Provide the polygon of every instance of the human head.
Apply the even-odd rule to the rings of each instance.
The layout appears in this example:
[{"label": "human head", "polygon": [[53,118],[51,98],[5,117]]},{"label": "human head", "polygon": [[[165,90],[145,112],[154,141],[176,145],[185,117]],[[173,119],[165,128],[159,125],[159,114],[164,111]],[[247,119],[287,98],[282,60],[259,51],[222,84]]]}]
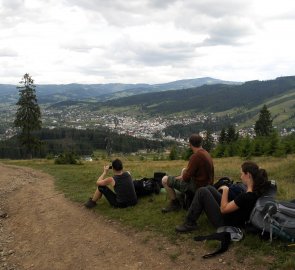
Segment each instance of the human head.
[{"label": "human head", "polygon": [[123,170],[123,165],[121,160],[117,159],[116,159],[112,161],[112,167],[115,171],[119,171]]},{"label": "human head", "polygon": [[269,184],[267,172],[263,169],[259,168],[257,164],[255,162],[249,161],[245,161],[241,166],[242,172],[245,174],[250,174],[251,178],[252,176],[253,184],[253,192],[255,192],[259,195],[260,195],[264,192],[266,188]]},{"label": "human head", "polygon": [[189,139],[189,144],[190,142],[191,146],[196,147],[201,147],[203,139],[199,134],[192,134]]}]

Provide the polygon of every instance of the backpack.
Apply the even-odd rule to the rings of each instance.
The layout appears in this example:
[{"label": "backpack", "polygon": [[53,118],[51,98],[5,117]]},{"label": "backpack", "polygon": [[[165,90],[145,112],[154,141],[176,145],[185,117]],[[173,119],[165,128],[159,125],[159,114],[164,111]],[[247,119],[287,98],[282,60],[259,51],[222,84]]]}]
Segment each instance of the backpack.
[{"label": "backpack", "polygon": [[160,192],[160,187],[158,183],[158,182],[155,181],[154,178],[141,178],[143,179],[135,180],[133,182],[134,186],[137,197],[142,197],[148,195],[155,194],[159,194]]},{"label": "backpack", "polygon": [[271,242],[274,236],[282,240],[290,242],[295,242],[295,203],[287,201],[279,201],[275,200],[275,196],[277,188],[273,180],[270,190],[265,194],[258,199],[251,213],[250,218],[250,222],[254,227],[260,231],[262,236],[268,235]]},{"label": "backpack", "polygon": [[222,186],[228,186],[229,188],[228,200],[230,201],[232,200],[240,194],[246,192],[246,186],[241,182],[236,182],[236,183],[228,177],[222,177],[213,185],[217,190]]},{"label": "backpack", "polygon": [[167,174],[164,172],[154,172],[154,181],[155,181],[159,184],[160,188],[163,188],[162,182],[162,178]]}]

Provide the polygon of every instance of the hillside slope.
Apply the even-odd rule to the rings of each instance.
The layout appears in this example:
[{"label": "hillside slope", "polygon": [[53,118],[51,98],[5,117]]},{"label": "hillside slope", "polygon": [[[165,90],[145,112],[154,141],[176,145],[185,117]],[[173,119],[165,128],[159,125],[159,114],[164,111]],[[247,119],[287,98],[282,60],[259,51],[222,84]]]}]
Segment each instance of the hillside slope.
[{"label": "hillside slope", "polygon": [[[125,107],[129,109],[132,106],[137,106],[146,112],[152,114],[170,114],[188,111],[201,112],[221,112],[231,110],[237,108],[242,108],[247,111],[253,109],[258,106],[259,108],[263,104],[271,101],[281,103],[284,99],[288,101],[295,97],[292,95],[288,95],[287,94],[295,91],[295,76],[291,76],[287,77],[281,77],[274,80],[262,81],[250,81],[240,85],[226,85],[222,84],[212,85],[205,85],[200,87],[181,90],[169,91],[145,94],[133,96],[105,102],[103,105],[106,107]],[[283,99],[280,97],[286,95]]]}]

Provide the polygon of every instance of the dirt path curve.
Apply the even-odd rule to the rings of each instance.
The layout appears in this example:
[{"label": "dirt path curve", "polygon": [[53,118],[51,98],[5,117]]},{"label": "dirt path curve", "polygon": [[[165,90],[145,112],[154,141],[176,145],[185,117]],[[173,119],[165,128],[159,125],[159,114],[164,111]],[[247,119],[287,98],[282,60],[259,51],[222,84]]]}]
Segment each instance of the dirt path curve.
[{"label": "dirt path curve", "polygon": [[[31,169],[0,164],[0,214],[7,213],[7,217],[0,217],[0,269],[36,269],[40,270],[47,269],[53,270],[58,269],[84,270],[91,269],[203,269],[246,269],[232,260],[228,262],[221,261],[221,257],[205,261],[200,258],[200,254],[205,254],[201,247],[186,252],[181,246],[169,243],[164,239],[160,239],[158,243],[151,241],[146,241],[147,237],[146,233],[136,232],[129,228],[123,228],[118,224],[106,219],[76,203],[71,202],[55,190],[52,177],[48,175]],[[159,245],[166,248],[159,249]],[[176,250],[183,249],[180,253]]]}]

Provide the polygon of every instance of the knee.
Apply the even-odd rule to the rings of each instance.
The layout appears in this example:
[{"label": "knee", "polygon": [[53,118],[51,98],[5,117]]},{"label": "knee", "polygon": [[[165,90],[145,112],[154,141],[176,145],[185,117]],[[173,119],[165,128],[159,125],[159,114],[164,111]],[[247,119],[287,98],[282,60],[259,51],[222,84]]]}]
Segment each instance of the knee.
[{"label": "knee", "polygon": [[181,171],[181,176],[184,176],[182,175],[186,172],[186,168],[183,168]]},{"label": "knee", "polygon": [[208,191],[207,187],[201,187],[199,188],[198,188],[196,192],[199,196],[203,196],[207,194],[208,192]]},{"label": "knee", "polygon": [[101,192],[102,192],[107,188],[104,186],[98,186],[97,189]]},{"label": "knee", "polygon": [[164,186],[168,186],[168,176],[164,176],[162,179],[162,185]]}]

